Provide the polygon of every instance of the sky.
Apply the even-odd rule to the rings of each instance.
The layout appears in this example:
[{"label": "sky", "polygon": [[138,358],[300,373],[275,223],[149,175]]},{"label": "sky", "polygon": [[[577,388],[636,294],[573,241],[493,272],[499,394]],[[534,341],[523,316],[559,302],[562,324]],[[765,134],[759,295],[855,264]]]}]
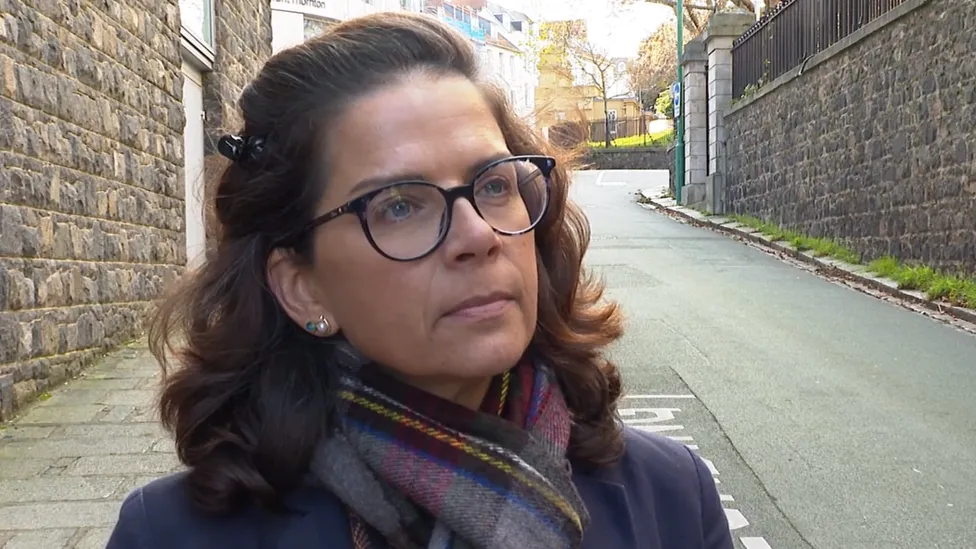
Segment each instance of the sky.
[{"label": "sky", "polygon": [[648,36],[662,24],[674,22],[674,14],[672,8],[637,0],[631,0],[625,3],[618,0],[540,0],[538,4],[543,20],[554,20],[582,18],[587,21],[588,35],[595,44],[613,57],[635,57],[640,41]]}]

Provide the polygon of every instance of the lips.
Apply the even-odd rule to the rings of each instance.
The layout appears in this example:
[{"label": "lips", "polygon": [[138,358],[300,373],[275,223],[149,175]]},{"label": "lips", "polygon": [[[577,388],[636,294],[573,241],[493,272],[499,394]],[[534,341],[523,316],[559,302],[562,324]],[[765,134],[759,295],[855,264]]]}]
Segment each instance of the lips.
[{"label": "lips", "polygon": [[445,313],[445,316],[457,315],[498,304],[502,302],[513,301],[515,297],[509,293],[500,291],[496,291],[488,294],[484,294],[465,299],[454,306]]}]

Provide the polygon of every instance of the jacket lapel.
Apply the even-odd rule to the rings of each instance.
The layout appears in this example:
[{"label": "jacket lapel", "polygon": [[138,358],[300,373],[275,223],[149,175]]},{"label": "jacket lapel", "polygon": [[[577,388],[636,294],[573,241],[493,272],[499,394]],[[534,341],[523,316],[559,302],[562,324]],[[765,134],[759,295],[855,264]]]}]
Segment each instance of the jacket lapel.
[{"label": "jacket lapel", "polygon": [[574,474],[574,483],[590,515],[590,523],[583,537],[581,549],[631,549],[637,547],[637,539],[633,517],[624,486],[609,476],[603,477],[598,474]]},{"label": "jacket lapel", "polygon": [[289,512],[274,518],[263,528],[260,547],[264,549],[352,549],[352,543],[347,515],[339,501],[330,493],[322,489],[301,489],[286,499]]}]

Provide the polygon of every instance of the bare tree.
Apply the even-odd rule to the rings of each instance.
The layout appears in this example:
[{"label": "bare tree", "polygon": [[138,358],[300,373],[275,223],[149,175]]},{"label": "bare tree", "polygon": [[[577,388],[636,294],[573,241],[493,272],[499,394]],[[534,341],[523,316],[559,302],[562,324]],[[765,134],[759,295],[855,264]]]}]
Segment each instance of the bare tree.
[{"label": "bare tree", "polygon": [[544,53],[549,60],[548,68],[554,71],[570,81],[574,85],[582,82],[594,88],[602,101],[604,109],[605,143],[610,147],[610,121],[607,115],[610,90],[627,77],[626,71],[617,70],[617,61],[609,56],[607,52],[597,47],[587,38],[585,22],[581,20],[573,21],[556,21],[546,23],[542,31],[542,37],[546,44]]},{"label": "bare tree", "polygon": [[[654,104],[656,98],[664,90],[668,89],[676,74],[676,49],[677,45],[676,26],[672,21],[662,25],[640,43],[637,56],[629,62],[629,72],[631,90],[638,92],[645,98],[648,107]],[[687,28],[683,38],[686,44],[693,36]]]},{"label": "bare tree", "polygon": [[[684,20],[685,28],[689,29],[696,35],[703,31],[710,16],[716,12],[729,7],[736,7],[755,14],[758,9],[763,9],[756,0],[686,0],[684,4]],[[677,0],[642,0],[646,2],[672,7],[677,15]],[[765,4],[765,9],[770,9],[784,0],[768,0]]]}]

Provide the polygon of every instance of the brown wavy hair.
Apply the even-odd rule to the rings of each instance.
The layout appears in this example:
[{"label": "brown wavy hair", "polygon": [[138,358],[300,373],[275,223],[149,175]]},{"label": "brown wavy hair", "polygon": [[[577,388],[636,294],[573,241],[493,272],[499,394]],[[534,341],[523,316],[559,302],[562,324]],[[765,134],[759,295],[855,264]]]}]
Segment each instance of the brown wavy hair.
[{"label": "brown wavy hair", "polygon": [[[386,13],[363,17],[340,24],[321,36],[274,55],[240,97],[239,106],[244,122],[240,134],[266,137],[264,153],[251,162],[226,165],[213,192],[216,243],[205,265],[187,275],[160,303],[150,325],[150,346],[165,372],[160,407],[163,423],[175,436],[179,457],[190,469],[188,480],[192,499],[203,512],[225,513],[249,504],[280,509],[284,496],[303,482],[315,445],[332,427],[336,342],[311,336],[287,317],[266,284],[266,264],[270,254],[290,232],[310,220],[323,190],[312,177],[314,152],[326,134],[321,129],[355,98],[420,70],[429,75],[463,75],[483,90],[513,155],[554,152],[513,114],[504,94],[480,76],[476,55],[463,36],[428,16]],[[535,231],[539,277],[538,325],[532,344],[553,366],[574,420],[568,455],[581,467],[606,465],[618,459],[624,448],[615,406],[621,391],[618,369],[602,356],[604,348],[623,333],[617,304],[603,299],[604,284],[583,270],[582,261],[589,242],[589,223],[581,211],[568,200],[569,177],[561,164],[553,175],[550,211]],[[289,244],[297,257],[309,258],[308,238]],[[166,360],[175,357],[178,368]]]}]

